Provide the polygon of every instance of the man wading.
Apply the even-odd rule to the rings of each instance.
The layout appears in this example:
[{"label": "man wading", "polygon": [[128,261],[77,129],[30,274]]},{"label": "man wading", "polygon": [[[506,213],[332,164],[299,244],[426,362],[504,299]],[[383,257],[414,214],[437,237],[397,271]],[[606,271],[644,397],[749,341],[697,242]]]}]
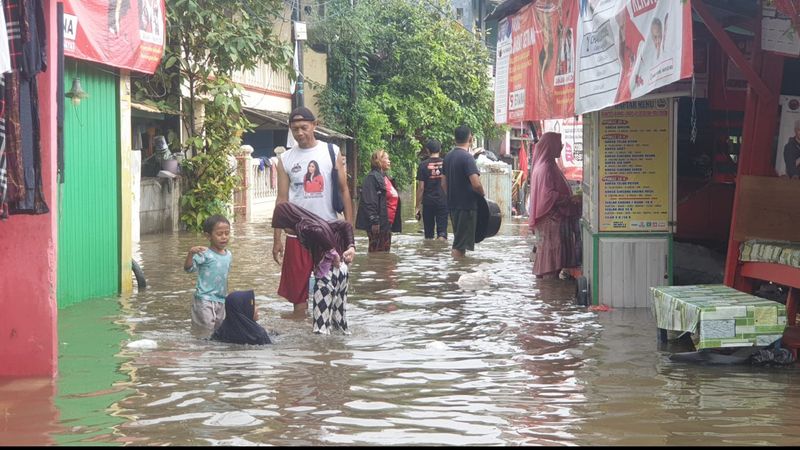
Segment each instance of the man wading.
[{"label": "man wading", "polygon": [[454,236],[451,254],[456,259],[464,257],[467,250],[474,250],[475,236],[477,221],[477,200],[476,195],[485,196],[478,169],[475,160],[469,151],[473,138],[470,128],[466,124],[455,129],[455,139],[456,145],[444,158],[443,168],[442,187],[447,196],[447,202],[453,227]]},{"label": "man wading", "polygon": [[[314,133],[318,121],[308,108],[297,107],[290,115],[290,130],[297,144],[280,156],[277,166],[278,186],[276,206],[287,201],[303,208],[328,221],[336,221],[338,217],[332,203],[333,189],[339,189],[344,205],[344,214],[346,222],[353,223],[353,213],[350,193],[346,181],[344,163],[337,146],[333,148],[339,175],[338,186],[332,186],[331,172],[333,167],[327,143],[316,140]],[[294,305],[294,314],[304,316],[307,310],[309,279],[312,272],[313,264],[311,253],[301,245],[296,236],[287,233],[285,252],[281,239],[281,228],[275,228],[272,254],[276,262],[282,265],[278,294],[285,298]],[[311,161],[315,162],[314,170],[323,176],[315,178],[314,183],[305,183]],[[342,253],[342,260],[348,264],[352,262],[356,250],[352,246]]]}]

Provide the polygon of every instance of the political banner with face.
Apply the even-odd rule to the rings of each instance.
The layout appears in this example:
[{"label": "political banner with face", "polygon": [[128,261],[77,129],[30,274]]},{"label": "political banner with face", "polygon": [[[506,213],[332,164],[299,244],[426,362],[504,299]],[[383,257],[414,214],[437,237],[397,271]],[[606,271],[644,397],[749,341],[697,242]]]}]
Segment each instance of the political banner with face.
[{"label": "political banner with face", "polygon": [[114,67],[149,73],[154,73],[162,57],[165,43],[165,7],[164,0],[64,0],[64,55],[84,60],[97,62]]},{"label": "political banner with face", "polygon": [[693,67],[691,17],[691,1],[665,0],[578,0],[580,4],[580,16],[578,21],[579,37],[577,63],[578,74],[575,92],[575,109],[578,114],[595,111],[641,97],[658,88],[687,77],[691,76]]}]

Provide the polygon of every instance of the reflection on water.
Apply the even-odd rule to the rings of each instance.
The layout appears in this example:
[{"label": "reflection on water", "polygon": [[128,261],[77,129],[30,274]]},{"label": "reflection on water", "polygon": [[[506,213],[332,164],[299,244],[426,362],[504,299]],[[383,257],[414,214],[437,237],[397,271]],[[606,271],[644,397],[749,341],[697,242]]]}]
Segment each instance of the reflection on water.
[{"label": "reflection on water", "polygon": [[[648,310],[618,310],[596,313],[574,305],[572,282],[532,279],[523,221],[504,224],[501,235],[485,240],[464,261],[452,262],[447,243],[423,240],[411,222],[406,233],[395,237],[391,254],[359,254],[353,266],[348,315],[352,335],[313,336],[310,322],[284,318],[293,308],[275,294],[280,270],[271,258],[271,231],[266,224],[235,225],[230,289],[256,289],[261,324],[277,334],[275,345],[253,348],[210,342],[191,337],[189,308],[195,279],[180,268],[188,247],[203,243],[201,237],[190,234],[144,236],[139,253],[150,287],[129,297],[88,302],[61,312],[62,367],[54,409],[51,385],[34,411],[12,405],[13,412],[44,418],[34,434],[56,443],[87,442],[188,445],[495,444],[645,444],[788,444],[797,442],[798,386],[793,368],[711,367],[673,363],[657,348],[654,322]],[[479,270],[489,275],[490,284],[476,291],[461,290],[456,283],[461,274]],[[92,321],[92,334],[64,333],[70,315]],[[155,350],[128,350],[123,344],[133,339],[153,339],[159,343]],[[0,439],[5,444],[4,436],[21,423],[6,420]],[[366,238],[358,237],[357,246],[366,249]],[[9,391],[0,384],[3,400]],[[91,350],[68,350],[70,345]]]}]

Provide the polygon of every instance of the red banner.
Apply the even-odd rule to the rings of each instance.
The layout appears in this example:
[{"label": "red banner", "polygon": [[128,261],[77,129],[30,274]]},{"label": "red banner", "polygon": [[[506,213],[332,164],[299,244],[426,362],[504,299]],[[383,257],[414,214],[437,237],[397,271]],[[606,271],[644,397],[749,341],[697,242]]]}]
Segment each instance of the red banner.
[{"label": "red banner", "polygon": [[575,65],[575,48],[577,32],[577,2],[539,1],[525,7],[510,18],[506,26],[510,26],[510,57],[508,63],[508,109],[507,122],[511,123],[557,117],[572,117],[574,113]]},{"label": "red banner", "polygon": [[115,67],[148,73],[154,73],[162,57],[165,43],[165,0],[64,0],[64,55],[80,59],[98,62]]}]

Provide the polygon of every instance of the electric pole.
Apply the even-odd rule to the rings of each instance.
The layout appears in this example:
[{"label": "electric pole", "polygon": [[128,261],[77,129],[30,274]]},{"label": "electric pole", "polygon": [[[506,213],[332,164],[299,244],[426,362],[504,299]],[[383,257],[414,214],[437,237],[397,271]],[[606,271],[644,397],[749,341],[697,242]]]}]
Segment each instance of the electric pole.
[{"label": "electric pole", "polygon": [[293,107],[297,107],[304,106],[304,86],[303,63],[303,52],[306,29],[305,25],[302,21],[302,7],[301,0],[295,0],[293,4],[293,29],[292,38],[295,44],[295,49],[297,61],[297,71],[298,71],[293,100]]}]

